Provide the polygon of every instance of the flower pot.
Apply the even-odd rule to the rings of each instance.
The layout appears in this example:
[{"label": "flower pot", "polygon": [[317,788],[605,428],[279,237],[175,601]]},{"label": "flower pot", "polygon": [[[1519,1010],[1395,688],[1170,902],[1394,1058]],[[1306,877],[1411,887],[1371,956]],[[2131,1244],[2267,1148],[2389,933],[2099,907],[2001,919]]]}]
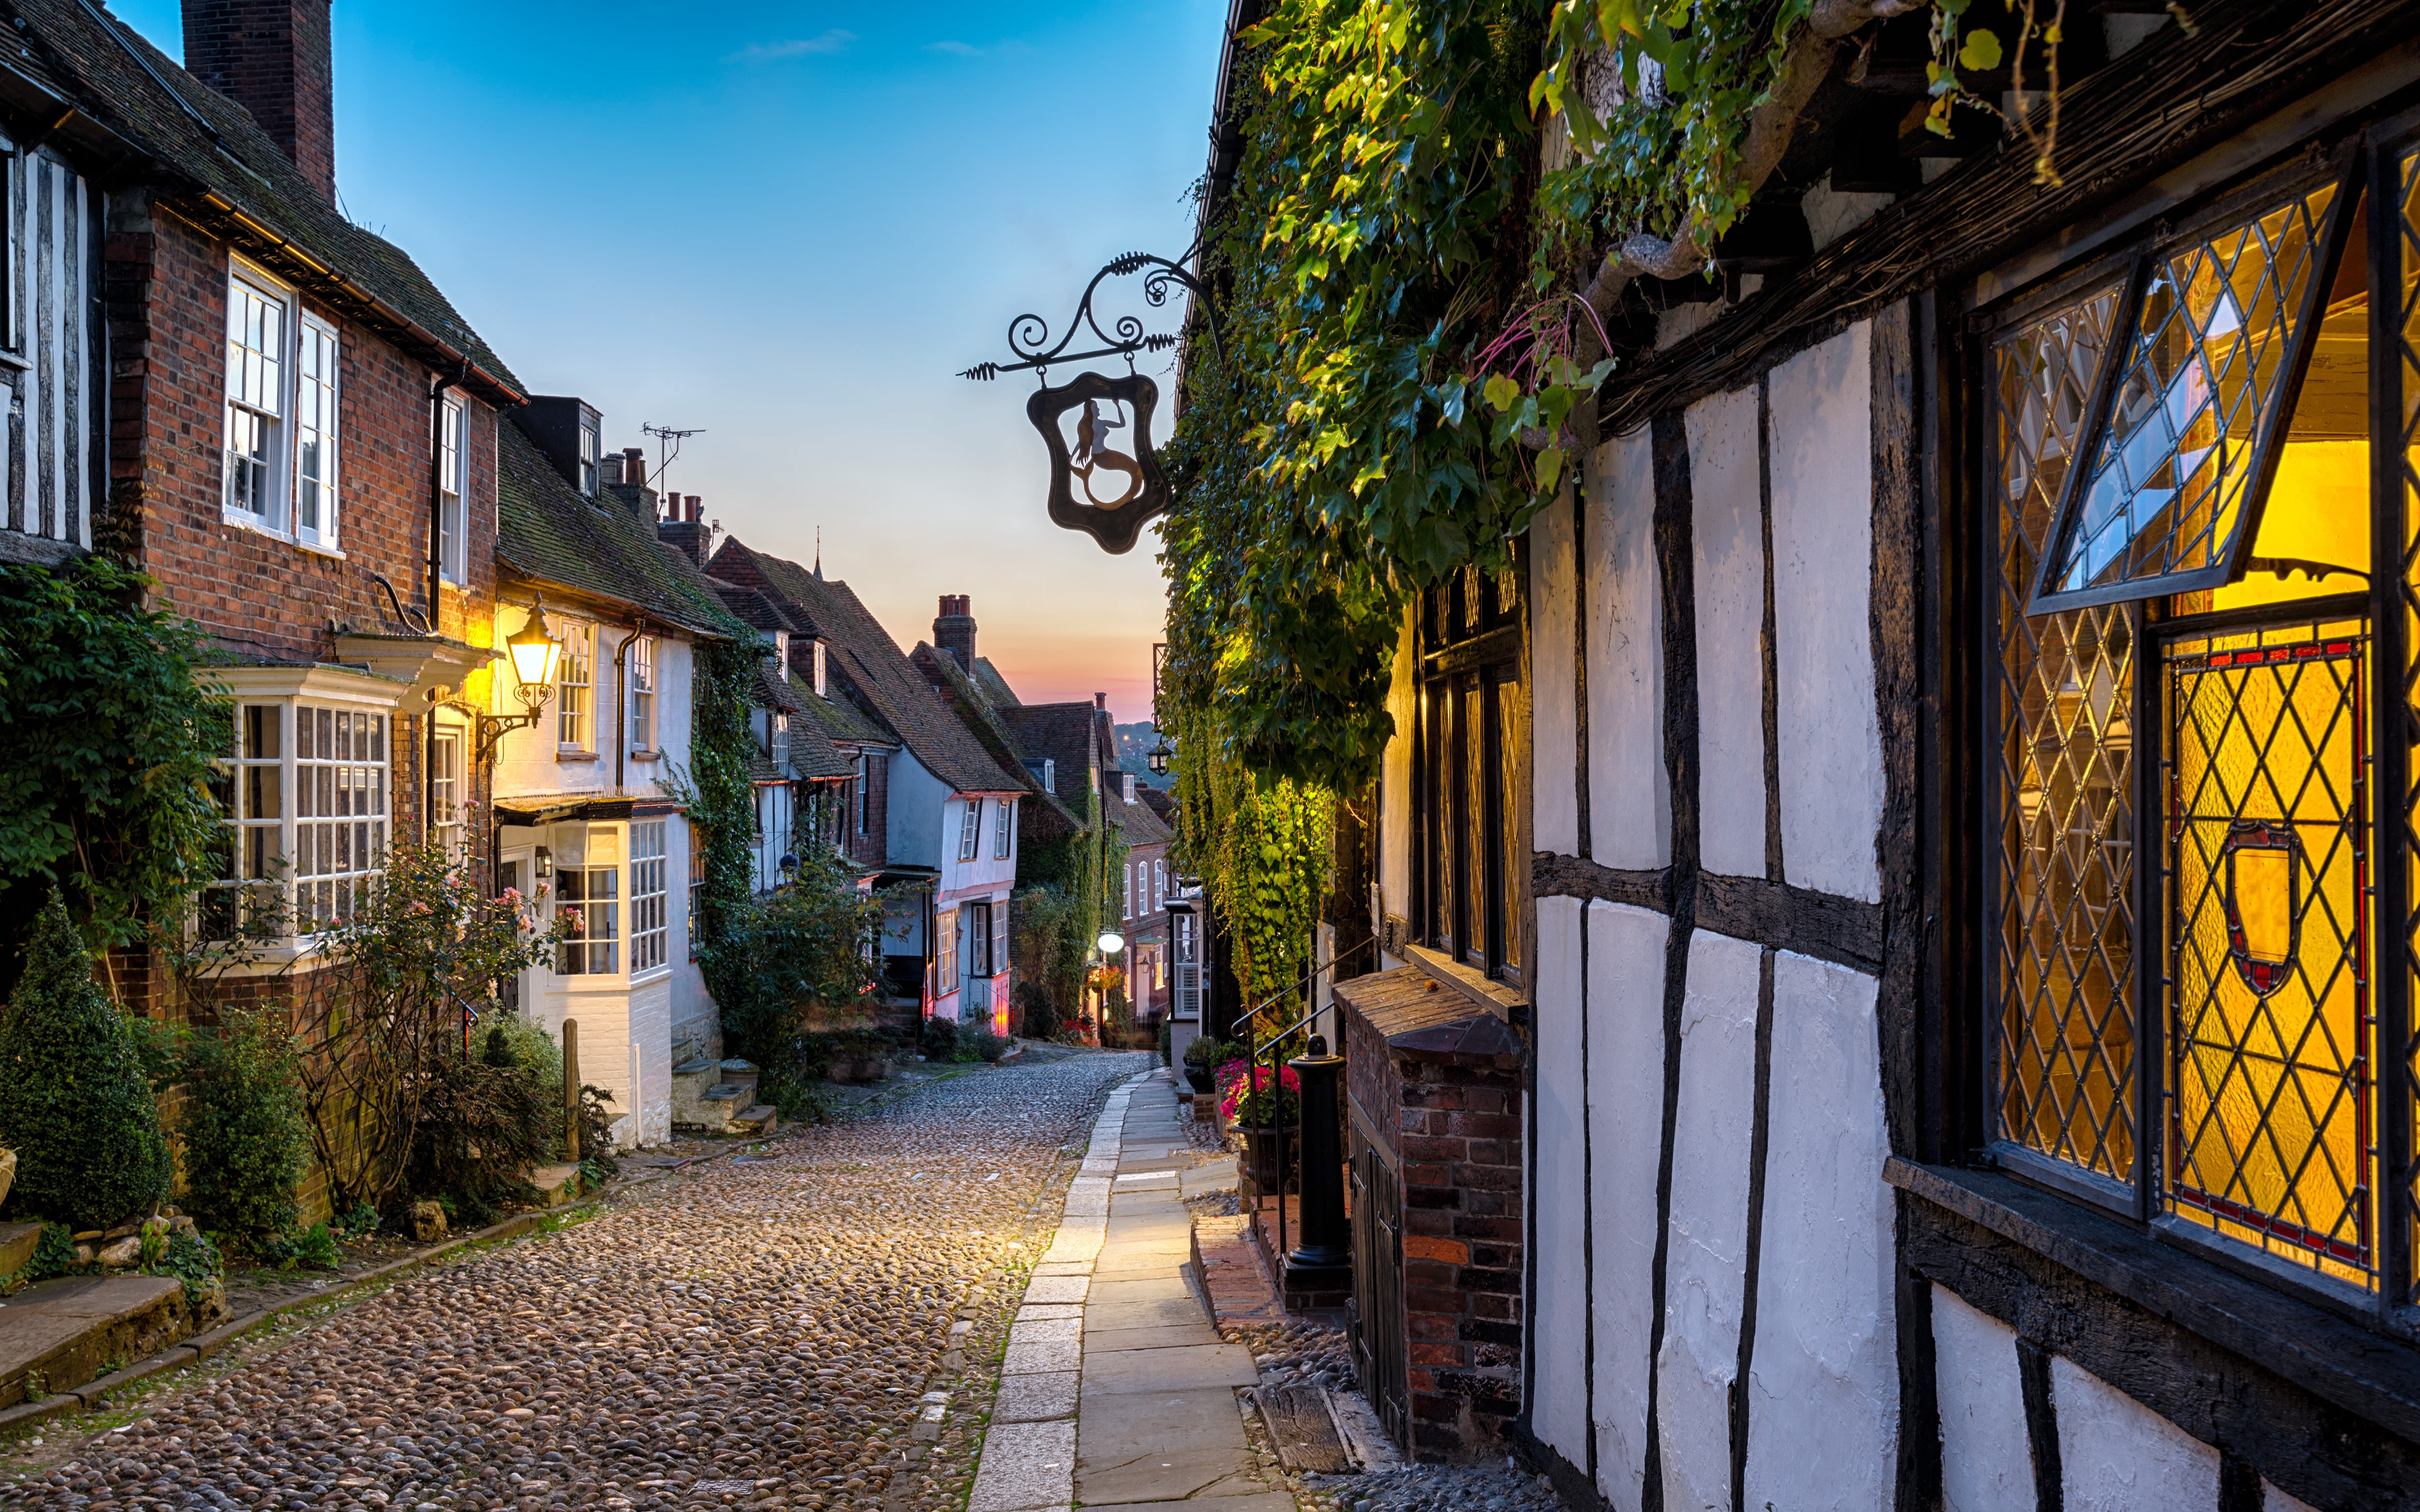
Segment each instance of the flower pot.
[{"label": "flower pot", "polygon": [[1197,1095],[1205,1095],[1216,1091],[1213,1072],[1206,1068],[1199,1068],[1188,1065],[1185,1072],[1187,1081]]},{"label": "flower pot", "polygon": [[1275,1192],[1279,1186],[1279,1128],[1272,1126],[1238,1126],[1246,1146],[1238,1160],[1238,1174],[1262,1192]]}]

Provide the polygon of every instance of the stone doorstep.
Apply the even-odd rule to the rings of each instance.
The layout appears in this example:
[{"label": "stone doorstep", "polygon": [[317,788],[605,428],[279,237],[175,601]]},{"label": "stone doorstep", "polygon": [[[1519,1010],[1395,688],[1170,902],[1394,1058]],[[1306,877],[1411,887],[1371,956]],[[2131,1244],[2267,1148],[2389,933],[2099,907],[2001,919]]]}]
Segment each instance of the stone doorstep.
[{"label": "stone doorstep", "polygon": [[192,1320],[179,1282],[171,1277],[123,1274],[101,1277],[62,1277],[33,1284],[0,1309],[0,1405],[24,1402],[29,1373],[39,1371],[50,1392],[70,1391],[93,1381],[108,1358],[142,1360],[190,1336]]}]

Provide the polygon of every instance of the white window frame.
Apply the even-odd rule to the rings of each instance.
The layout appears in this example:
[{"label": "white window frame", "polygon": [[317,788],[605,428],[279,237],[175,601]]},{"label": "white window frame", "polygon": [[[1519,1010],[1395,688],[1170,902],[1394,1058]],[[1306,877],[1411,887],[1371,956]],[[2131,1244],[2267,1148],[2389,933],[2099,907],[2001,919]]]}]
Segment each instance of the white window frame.
[{"label": "white window frame", "polygon": [[790,639],[787,632],[776,630],[774,638],[777,681],[786,684],[790,674],[790,660],[789,654]]},{"label": "white window frame", "polygon": [[996,807],[993,858],[998,859],[1009,858],[1013,853],[1014,846],[1016,800],[1003,798],[995,800]]},{"label": "white window frame", "polygon": [[1166,864],[1164,859],[1156,859],[1153,863],[1154,889],[1156,898],[1155,908],[1164,909],[1166,905]]},{"label": "white window frame", "polygon": [[957,858],[962,863],[976,860],[980,848],[981,817],[984,806],[984,799],[971,797],[965,800]]},{"label": "white window frame", "polygon": [[789,758],[790,734],[788,715],[775,710],[771,717],[772,723],[771,741],[771,759],[777,764],[785,763]]},{"label": "white window frame", "polygon": [[663,967],[668,964],[669,938],[667,822],[658,819],[630,825],[629,929],[630,971],[633,977]]},{"label": "white window frame", "polygon": [[593,499],[597,494],[601,449],[599,426],[583,416],[578,426],[578,467],[581,479],[581,493]]},{"label": "white window frame", "polygon": [[460,584],[466,580],[465,548],[467,537],[465,424],[468,410],[460,397],[449,393],[441,406],[438,468],[441,528],[440,576],[446,581]]},{"label": "white window frame", "polygon": [[[292,363],[293,509],[293,533],[299,541],[332,549],[337,547],[341,492],[341,337],[334,324],[304,312],[296,325],[296,348]],[[306,486],[312,490],[319,518],[307,525],[302,518]],[[306,480],[303,472],[306,451],[318,462],[319,476]]]},{"label": "white window frame", "polygon": [[565,621],[562,632],[564,646],[558,661],[556,693],[557,749],[564,752],[587,753],[594,749],[594,703],[596,625],[582,622]]},{"label": "white window frame", "polygon": [[616,826],[562,825],[556,827],[554,907],[556,918],[569,926],[558,948],[555,968],[558,975],[613,976],[621,974],[621,832]]},{"label": "white window frame", "polygon": [[817,640],[812,642],[813,676],[814,688],[818,696],[830,698],[827,666],[827,649],[823,640]]},{"label": "white window frame", "polygon": [[[230,833],[211,892],[252,892],[261,907],[278,912],[284,927],[264,937],[305,942],[320,932],[303,925],[348,916],[354,899],[380,876],[391,835],[394,709],[303,693],[249,695],[238,692],[234,748],[220,759],[222,823]],[[205,900],[201,932],[210,938],[225,938],[259,920],[240,918],[240,899],[230,903]],[[235,930],[213,927],[231,918]]]},{"label": "white window frame", "polygon": [[997,963],[992,957],[993,932],[992,923],[993,906],[989,901],[977,900],[962,904],[959,916],[963,922],[960,933],[971,944],[962,951],[968,980],[987,979],[995,975]]},{"label": "white window frame", "polygon": [[[292,289],[244,263],[231,259],[226,284],[225,347],[227,361],[223,370],[222,502],[227,520],[287,536],[291,492],[288,464],[292,425],[291,382],[295,358],[297,303]],[[252,466],[259,480],[259,493],[248,503],[238,502],[237,424],[244,417],[263,426],[263,439]],[[262,313],[274,312],[278,330],[272,334],[264,329],[257,343],[247,339],[255,302]]]},{"label": "white window frame", "polygon": [[957,991],[957,943],[958,913],[956,909],[936,910],[936,969],[934,992],[937,997]]},{"label": "white window frame", "polygon": [[466,858],[462,803],[467,795],[463,759],[465,730],[458,724],[439,723],[434,732],[434,758],[430,765],[431,829],[436,841],[450,859],[458,863]]},{"label": "white window frame", "polygon": [[627,660],[628,683],[630,748],[636,753],[655,752],[657,679],[656,671],[657,638],[641,636],[630,640]]}]

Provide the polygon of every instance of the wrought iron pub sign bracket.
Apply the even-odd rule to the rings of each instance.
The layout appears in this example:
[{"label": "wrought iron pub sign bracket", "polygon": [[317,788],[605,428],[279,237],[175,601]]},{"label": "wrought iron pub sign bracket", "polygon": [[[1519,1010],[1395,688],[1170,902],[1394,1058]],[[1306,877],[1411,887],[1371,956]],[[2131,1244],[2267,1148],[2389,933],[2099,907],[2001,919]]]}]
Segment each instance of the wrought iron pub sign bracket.
[{"label": "wrought iron pub sign bracket", "polygon": [[[1156,308],[1167,303],[1172,285],[1182,285],[1204,314],[1215,344],[1218,338],[1216,317],[1198,281],[1177,262],[1136,252],[1122,255],[1096,272],[1055,344],[1047,322],[1033,314],[1020,315],[1007,329],[1014,362],[980,363],[960,376],[984,382],[1008,372],[1033,370],[1042,384],[1027,402],[1028,417],[1044,440],[1051,463],[1047,510],[1055,524],[1091,534],[1105,550],[1121,554],[1133,548],[1146,521],[1166,511],[1171,501],[1155,452],[1152,426],[1159,392],[1154,379],[1132,370],[1138,352],[1167,350],[1179,339],[1170,332],[1146,333],[1139,317],[1125,315],[1104,329],[1093,308],[1093,296],[1106,279],[1151,270],[1144,281],[1145,301]],[[1125,358],[1129,371],[1122,378],[1086,371],[1063,385],[1047,383],[1048,366],[1113,356]],[[1068,350],[1086,331],[1102,345],[1083,351]],[[1078,409],[1074,445],[1069,444],[1063,417]],[[1113,435],[1131,426],[1129,439]]]}]

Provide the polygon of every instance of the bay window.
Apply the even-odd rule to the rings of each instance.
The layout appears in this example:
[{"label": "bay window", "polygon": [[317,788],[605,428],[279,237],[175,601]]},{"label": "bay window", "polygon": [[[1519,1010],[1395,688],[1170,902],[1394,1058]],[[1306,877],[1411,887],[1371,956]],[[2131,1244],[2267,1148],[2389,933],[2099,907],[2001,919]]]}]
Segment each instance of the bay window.
[{"label": "bay window", "polygon": [[380,871],[389,840],[389,714],[380,709],[286,699],[255,701],[238,696],[233,748],[222,760],[217,789],[225,837],[219,849],[219,875],[203,893],[198,922],[205,938],[271,940],[310,935],[350,917],[365,902]]},{"label": "bay window", "polygon": [[566,927],[558,950],[556,969],[560,975],[611,975],[620,972],[620,834],[608,826],[558,826],[554,859],[556,878],[555,915]]},{"label": "bay window", "polygon": [[2412,819],[2412,560],[2372,561],[2373,540],[2411,541],[2409,439],[2420,375],[2404,334],[2420,312],[2420,158],[2365,147],[2262,178],[1995,313],[1982,350],[1989,603],[1985,829],[1990,1140],[2002,1167],[2196,1243],[2388,1310],[2413,1300],[2412,1178],[2383,1134],[2412,1117],[2410,1064]]},{"label": "bay window", "polygon": [[668,959],[666,823],[661,820],[633,824],[630,827],[630,969],[634,975],[662,966]]}]

